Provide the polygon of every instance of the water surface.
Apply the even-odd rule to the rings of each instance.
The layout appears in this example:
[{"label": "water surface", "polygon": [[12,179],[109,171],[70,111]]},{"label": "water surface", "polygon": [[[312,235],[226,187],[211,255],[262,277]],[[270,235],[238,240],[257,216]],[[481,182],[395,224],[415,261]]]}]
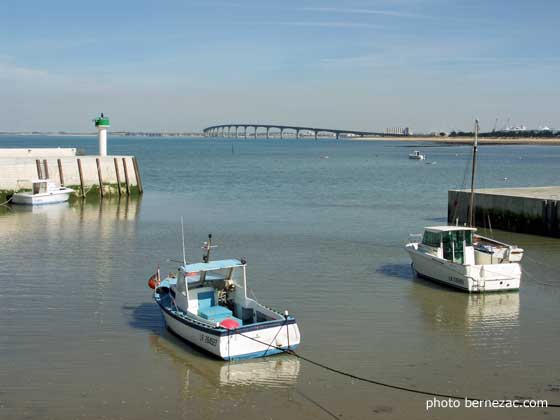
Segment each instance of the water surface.
[{"label": "water surface", "polygon": [[[121,418],[125,419],[180,418],[332,418],[333,414],[345,419],[382,418],[400,419],[425,417],[425,398],[354,381],[286,356],[228,364],[208,357],[167,331],[145,282],[159,263],[165,272],[177,268],[168,258],[180,258],[179,219],[184,216],[188,259],[199,260],[206,235],[212,232],[218,245],[214,257],[248,257],[250,291],[263,303],[297,316],[302,334],[301,355],[372,379],[440,392],[496,398],[531,397],[560,401],[560,317],[559,240],[504,232],[493,232],[500,239],[518,244],[526,250],[521,292],[472,297],[413,277],[403,245],[409,234],[420,232],[423,226],[446,223],[447,189],[467,186],[469,147],[430,147],[399,143],[274,140],[237,140],[115,137],[109,139],[109,153],[137,155],[146,191],[141,200],[106,200],[101,203],[67,204],[37,208],[13,208],[0,214],[0,320],[0,417],[7,419]],[[478,184],[484,187],[556,185],[560,148],[540,146],[481,146]],[[95,137],[5,137],[0,137],[0,147],[74,146],[94,154],[96,147]],[[455,418],[552,418],[553,409],[436,411],[437,415]],[[406,159],[413,147],[427,153],[432,165]]]}]

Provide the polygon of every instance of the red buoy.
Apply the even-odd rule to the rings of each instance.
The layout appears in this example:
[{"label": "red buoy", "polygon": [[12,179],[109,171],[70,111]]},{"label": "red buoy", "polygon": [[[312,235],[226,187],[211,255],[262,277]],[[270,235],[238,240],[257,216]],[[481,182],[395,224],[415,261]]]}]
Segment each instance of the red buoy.
[{"label": "red buoy", "polygon": [[157,278],[157,273],[149,277],[148,284],[151,289],[155,289],[156,288],[158,283]]},{"label": "red buoy", "polygon": [[220,326],[221,326],[227,329],[235,329],[240,327],[240,325],[236,320],[229,318],[227,318],[220,322]]}]

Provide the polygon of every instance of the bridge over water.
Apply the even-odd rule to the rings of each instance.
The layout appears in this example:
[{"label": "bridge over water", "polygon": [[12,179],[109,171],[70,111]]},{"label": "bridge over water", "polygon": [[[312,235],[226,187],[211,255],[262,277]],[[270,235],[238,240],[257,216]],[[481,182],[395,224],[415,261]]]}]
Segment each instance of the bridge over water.
[{"label": "bridge over water", "polygon": [[271,129],[275,130],[279,133],[279,137],[282,139],[284,135],[284,131],[288,130],[294,133],[296,138],[299,138],[301,132],[312,132],[316,140],[320,133],[330,133],[335,135],[337,139],[342,135],[350,135],[362,137],[365,136],[383,136],[385,133],[376,132],[336,129],[287,125],[267,124],[255,124],[237,123],[235,124],[226,124],[216,125],[208,127],[203,130],[205,137],[233,137],[237,138],[242,137],[247,138],[248,135],[257,138],[259,129],[264,130],[261,134],[268,139],[271,133]]}]

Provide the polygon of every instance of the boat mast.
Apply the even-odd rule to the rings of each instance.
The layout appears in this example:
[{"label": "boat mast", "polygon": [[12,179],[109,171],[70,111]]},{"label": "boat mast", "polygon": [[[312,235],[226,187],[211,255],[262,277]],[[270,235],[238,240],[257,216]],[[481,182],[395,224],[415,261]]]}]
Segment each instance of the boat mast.
[{"label": "boat mast", "polygon": [[181,223],[182,241],[182,245],[183,261],[183,265],[186,265],[186,254],[185,250],[184,231],[184,227],[183,216],[181,216]]},{"label": "boat mast", "polygon": [[472,165],[471,188],[470,202],[468,218],[468,222],[470,227],[475,227],[475,213],[474,209],[475,203],[475,197],[474,188],[476,168],[477,155],[478,141],[479,123],[478,119],[475,119],[474,135],[473,154]]}]

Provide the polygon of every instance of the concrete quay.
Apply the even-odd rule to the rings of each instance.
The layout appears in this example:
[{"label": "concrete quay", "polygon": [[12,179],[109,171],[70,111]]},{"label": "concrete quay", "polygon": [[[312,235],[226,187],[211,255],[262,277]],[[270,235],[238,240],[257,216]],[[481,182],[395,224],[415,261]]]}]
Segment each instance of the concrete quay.
[{"label": "concrete quay", "polygon": [[57,149],[45,149],[42,154],[39,149],[34,149],[32,156],[20,156],[6,157],[14,151],[3,153],[6,149],[1,149],[0,154],[0,200],[5,201],[15,192],[31,189],[31,180],[47,178],[75,190],[78,196],[85,196],[134,195],[143,193],[142,183],[138,164],[134,156],[77,156],[68,151],[58,154],[53,154]]},{"label": "concrete quay", "polygon": [[[560,238],[560,186],[547,186],[543,187],[503,188],[475,189],[475,222],[478,227],[490,227],[508,231]],[[449,190],[448,195],[448,222],[454,225],[458,220],[459,224],[467,223],[470,203],[470,190]]]}]

